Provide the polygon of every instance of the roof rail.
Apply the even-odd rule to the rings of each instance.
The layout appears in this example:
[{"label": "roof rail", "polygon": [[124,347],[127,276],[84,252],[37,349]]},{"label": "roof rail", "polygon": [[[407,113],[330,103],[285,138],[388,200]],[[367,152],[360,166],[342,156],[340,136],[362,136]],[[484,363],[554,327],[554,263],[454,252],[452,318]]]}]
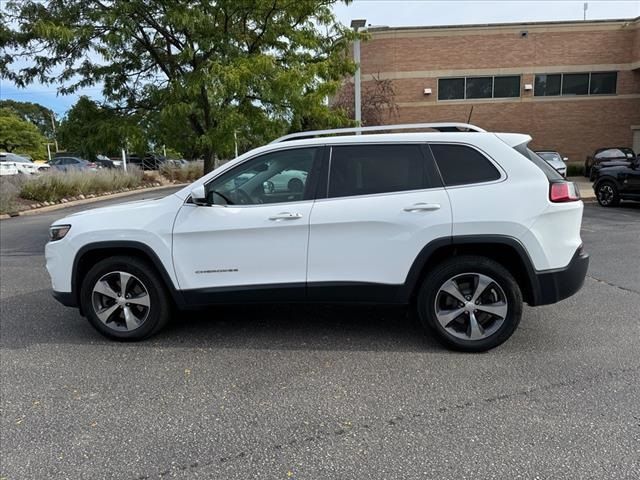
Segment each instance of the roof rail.
[{"label": "roof rail", "polygon": [[398,130],[415,130],[430,129],[440,131],[461,131],[486,132],[484,129],[468,123],[461,123],[450,122],[446,123],[426,123],[408,124],[386,125],[363,127],[342,128],[293,133],[278,138],[269,143],[278,143],[290,140],[322,136],[326,136],[339,134],[358,133]]}]

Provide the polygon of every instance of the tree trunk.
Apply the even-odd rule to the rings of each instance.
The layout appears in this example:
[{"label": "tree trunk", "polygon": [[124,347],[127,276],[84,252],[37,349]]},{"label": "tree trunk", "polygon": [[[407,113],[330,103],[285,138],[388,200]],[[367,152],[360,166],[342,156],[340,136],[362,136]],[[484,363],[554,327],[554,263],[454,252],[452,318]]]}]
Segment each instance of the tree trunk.
[{"label": "tree trunk", "polygon": [[215,166],[215,155],[213,151],[211,149],[207,148],[204,153],[204,170],[203,174],[206,174],[214,170]]}]

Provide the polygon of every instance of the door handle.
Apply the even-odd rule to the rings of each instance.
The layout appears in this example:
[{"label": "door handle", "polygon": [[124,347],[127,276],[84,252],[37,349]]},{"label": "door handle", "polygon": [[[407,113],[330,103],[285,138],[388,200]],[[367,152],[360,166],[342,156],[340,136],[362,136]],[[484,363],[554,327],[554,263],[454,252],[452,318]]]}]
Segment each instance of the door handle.
[{"label": "door handle", "polygon": [[276,215],[269,217],[269,220],[275,221],[286,220],[296,220],[302,218],[302,214],[298,213],[283,212]]},{"label": "door handle", "polygon": [[417,203],[406,208],[402,209],[407,212],[432,211],[437,210],[441,208],[441,204],[429,203]]}]

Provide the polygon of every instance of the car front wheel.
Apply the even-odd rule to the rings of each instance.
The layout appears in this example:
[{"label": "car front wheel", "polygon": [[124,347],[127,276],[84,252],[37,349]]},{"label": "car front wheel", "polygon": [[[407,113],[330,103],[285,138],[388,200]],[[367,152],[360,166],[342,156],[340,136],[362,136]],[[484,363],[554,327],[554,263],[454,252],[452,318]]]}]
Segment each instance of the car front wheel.
[{"label": "car front wheel", "polygon": [[488,258],[472,256],[459,256],[440,264],[423,282],[417,300],[417,311],[422,324],[428,330],[433,333],[440,342],[452,349],[471,352],[479,352],[488,350],[501,344],[511,336],[519,324],[522,313],[522,297],[520,289],[514,278],[502,265]]},{"label": "car front wheel", "polygon": [[152,335],[161,329],[169,319],[170,309],[165,286],[155,270],[146,262],[136,257],[119,256],[105,259],[99,262],[87,273],[82,284],[81,293],[82,308],[92,325],[102,334],[112,339],[127,341],[141,340]]},{"label": "car front wheel", "polygon": [[619,194],[616,185],[611,182],[605,181],[599,184],[596,189],[596,195],[598,202],[601,206],[606,207],[617,206],[620,201]]}]

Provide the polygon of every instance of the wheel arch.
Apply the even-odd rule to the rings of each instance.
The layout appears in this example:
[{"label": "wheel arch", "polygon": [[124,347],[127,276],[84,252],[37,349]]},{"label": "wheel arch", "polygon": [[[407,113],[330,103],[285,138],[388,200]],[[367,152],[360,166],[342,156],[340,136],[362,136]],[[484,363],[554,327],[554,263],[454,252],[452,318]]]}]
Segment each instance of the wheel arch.
[{"label": "wheel arch", "polygon": [[92,266],[98,262],[110,257],[125,255],[139,258],[149,263],[159,275],[168,290],[175,305],[180,306],[184,304],[181,294],[175,287],[174,283],[161,260],[153,250],[147,245],[143,243],[135,241],[104,241],[87,244],[80,248],[75,257],[73,262],[71,284],[73,297],[77,304],[80,305],[80,293],[82,282]]},{"label": "wheel arch", "polygon": [[471,235],[467,236],[456,236],[446,239],[439,239],[431,242],[423,248],[416,258],[407,276],[403,293],[406,301],[411,302],[415,299],[422,281],[433,268],[444,261],[455,256],[466,255],[476,255],[489,258],[501,264],[513,275],[521,290],[524,301],[531,305],[537,305],[539,296],[539,286],[536,280],[536,271],[530,258],[525,248],[520,241],[513,237],[496,235]]}]

